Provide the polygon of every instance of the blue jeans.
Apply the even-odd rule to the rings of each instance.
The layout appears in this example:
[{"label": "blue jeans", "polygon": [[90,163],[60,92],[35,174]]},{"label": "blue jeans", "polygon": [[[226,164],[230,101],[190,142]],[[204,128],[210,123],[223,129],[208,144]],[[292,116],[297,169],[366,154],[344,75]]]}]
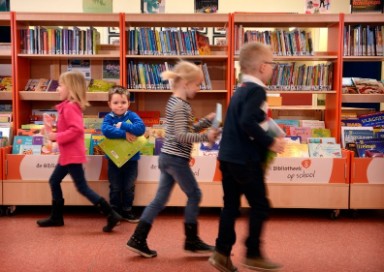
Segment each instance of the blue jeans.
[{"label": "blue jeans", "polygon": [[257,257],[262,255],[260,248],[261,243],[260,239],[264,223],[268,216],[269,207],[269,201],[266,192],[266,187],[264,181],[264,171],[261,163],[248,163],[244,165],[220,161],[220,169],[222,173],[222,184],[224,195],[224,206],[222,210],[220,218],[218,238],[216,240],[216,250],[224,255],[229,256],[236,240],[235,225],[236,218],[239,216],[240,202],[241,195],[244,194],[250,206],[249,218],[248,235],[245,243],[247,250],[247,257]]},{"label": "blue jeans", "polygon": [[69,164],[64,166],[57,164],[49,180],[50,185],[52,194],[52,198],[57,201],[63,199],[63,196],[61,187],[61,183],[64,177],[69,173],[72,178],[79,193],[86,197],[87,199],[95,205],[100,201],[101,197],[89,187],[85,178],[84,172],[82,164]]},{"label": "blue jeans", "polygon": [[193,224],[197,223],[197,217],[199,213],[199,205],[201,198],[201,193],[194,175],[189,165],[189,160],[181,157],[161,153],[159,157],[160,180],[158,189],[155,197],[149,205],[145,209],[141,216],[140,221],[144,221],[150,224],[152,224],[158,213],[164,209],[176,181],[177,181],[181,189],[186,195],[188,199],[184,212],[184,222]]},{"label": "blue jeans", "polygon": [[135,184],[138,174],[138,161],[129,161],[119,168],[110,160],[108,160],[108,173],[110,193],[109,192],[110,200],[110,205],[117,211],[129,211],[132,207],[134,198]]}]

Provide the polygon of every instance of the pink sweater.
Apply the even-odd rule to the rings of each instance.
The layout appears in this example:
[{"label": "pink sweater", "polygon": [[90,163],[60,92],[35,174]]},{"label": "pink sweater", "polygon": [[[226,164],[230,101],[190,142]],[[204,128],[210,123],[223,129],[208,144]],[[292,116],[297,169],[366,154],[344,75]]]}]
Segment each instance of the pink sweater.
[{"label": "pink sweater", "polygon": [[86,162],[85,148],[84,139],[84,133],[83,116],[82,111],[79,105],[75,103],[66,100],[56,106],[57,111],[58,109],[57,134],[56,140],[58,144],[60,153],[59,160],[59,164],[64,166],[70,164],[78,164]]}]

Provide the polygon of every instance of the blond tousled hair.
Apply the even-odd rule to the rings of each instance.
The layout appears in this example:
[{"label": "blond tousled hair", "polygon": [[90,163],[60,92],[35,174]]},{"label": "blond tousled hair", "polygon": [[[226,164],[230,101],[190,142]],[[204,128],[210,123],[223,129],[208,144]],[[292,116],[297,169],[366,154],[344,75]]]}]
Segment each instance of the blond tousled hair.
[{"label": "blond tousled hair", "polygon": [[174,67],[172,70],[169,70],[162,72],[161,76],[163,80],[170,80],[172,85],[174,86],[178,84],[181,80],[185,80],[187,82],[191,82],[197,79],[202,78],[203,78],[203,73],[201,68],[195,64],[187,61],[179,61]]},{"label": "blond tousled hair", "polygon": [[242,73],[248,74],[258,69],[259,65],[263,62],[265,55],[270,53],[271,51],[271,47],[267,45],[261,43],[255,42],[249,42],[242,47],[240,51],[239,58],[240,69]]},{"label": "blond tousled hair", "polygon": [[87,86],[85,78],[83,74],[77,71],[69,71],[61,74],[59,80],[60,81],[68,88],[69,94],[68,100],[69,100],[76,103],[80,106],[82,110],[86,110],[85,109],[89,104],[86,98]]}]

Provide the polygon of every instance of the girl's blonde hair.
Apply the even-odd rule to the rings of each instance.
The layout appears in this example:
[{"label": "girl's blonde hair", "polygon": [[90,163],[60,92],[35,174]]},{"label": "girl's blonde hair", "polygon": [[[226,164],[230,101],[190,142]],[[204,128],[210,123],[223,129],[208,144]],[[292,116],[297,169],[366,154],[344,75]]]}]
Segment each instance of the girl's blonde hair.
[{"label": "girl's blonde hair", "polygon": [[163,80],[170,80],[172,85],[176,85],[177,84],[182,80],[184,80],[188,82],[191,82],[200,78],[203,78],[203,73],[201,68],[195,64],[187,61],[180,61],[174,66],[173,70],[169,70],[162,72],[161,76]]},{"label": "girl's blonde hair", "polygon": [[67,98],[71,101],[78,103],[82,110],[86,110],[85,109],[89,104],[86,98],[87,86],[85,78],[83,74],[77,71],[69,71],[61,74],[59,80],[61,82],[67,87],[69,92],[69,97]]}]

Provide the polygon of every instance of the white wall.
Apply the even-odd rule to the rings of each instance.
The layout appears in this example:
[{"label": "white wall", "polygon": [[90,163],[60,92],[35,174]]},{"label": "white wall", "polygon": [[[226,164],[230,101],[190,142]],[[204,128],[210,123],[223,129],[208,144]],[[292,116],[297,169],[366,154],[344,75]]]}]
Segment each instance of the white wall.
[{"label": "white wall", "polygon": [[[304,13],[305,7],[305,0],[219,0],[219,13],[228,13],[237,11],[248,12],[295,12]],[[82,0],[11,0],[10,2],[12,11],[35,12],[82,12]],[[194,13],[194,0],[166,0],[166,13]],[[113,0],[113,12],[140,13],[140,0]],[[335,13],[349,13],[350,8],[349,6],[350,0],[332,0],[331,5],[330,12]]]}]

